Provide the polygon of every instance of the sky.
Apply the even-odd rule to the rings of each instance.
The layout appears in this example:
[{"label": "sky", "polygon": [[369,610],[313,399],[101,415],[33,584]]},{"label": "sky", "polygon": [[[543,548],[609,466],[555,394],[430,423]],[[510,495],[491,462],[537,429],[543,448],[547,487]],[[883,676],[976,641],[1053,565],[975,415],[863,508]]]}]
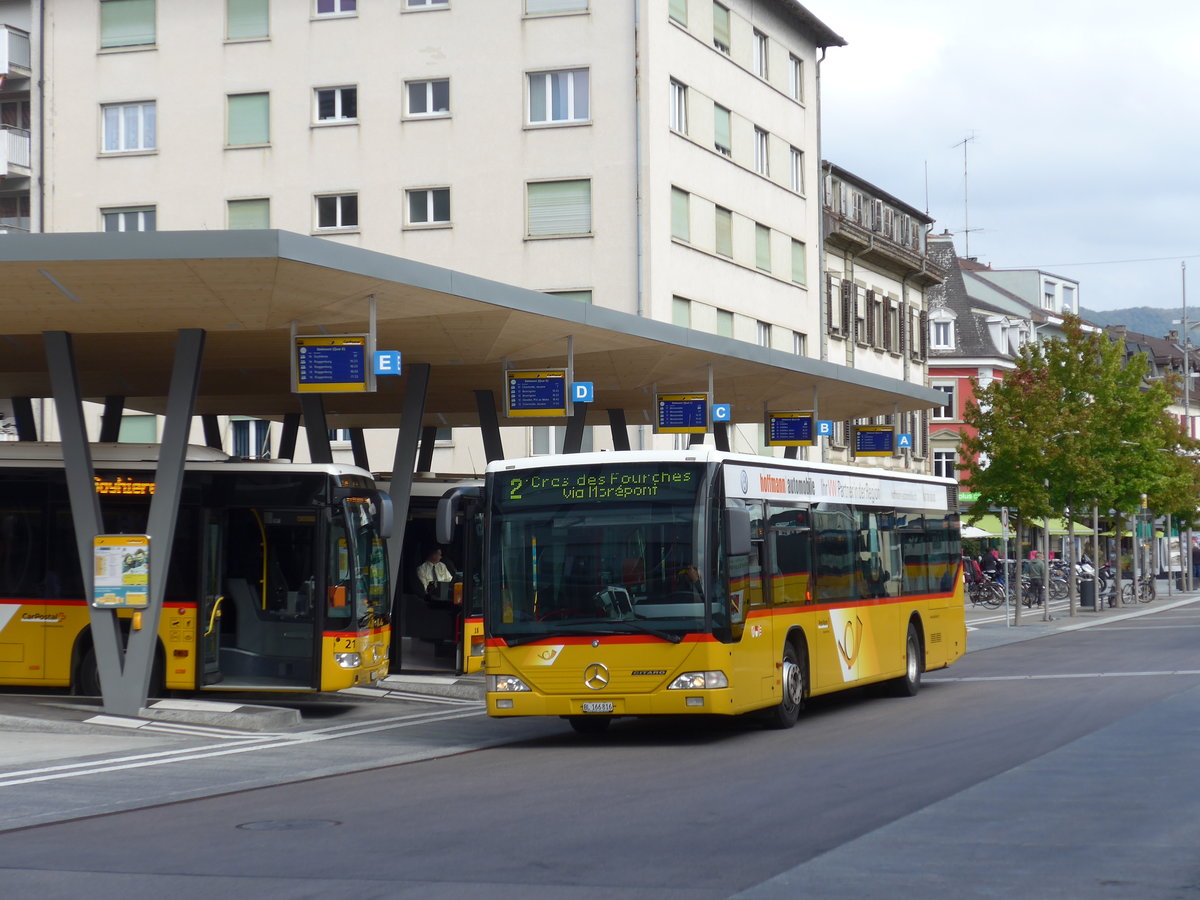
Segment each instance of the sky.
[{"label": "sky", "polygon": [[847,41],[847,47],[830,48],[821,66],[822,156],[935,218],[934,232],[953,231],[957,252],[998,268],[1038,268],[1080,282],[1080,305],[1100,311],[1134,306],[1181,307],[1185,288],[1189,307],[1200,305],[1200,3],[1195,0],[1143,0],[1139,3],[1104,0],[800,0],[806,8]]}]

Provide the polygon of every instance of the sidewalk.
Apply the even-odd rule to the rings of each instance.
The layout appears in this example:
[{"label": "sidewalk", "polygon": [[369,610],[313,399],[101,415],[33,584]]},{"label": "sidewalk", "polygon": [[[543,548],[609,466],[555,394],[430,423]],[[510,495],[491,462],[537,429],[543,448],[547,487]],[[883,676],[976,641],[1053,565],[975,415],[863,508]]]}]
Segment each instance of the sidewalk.
[{"label": "sidewalk", "polygon": [[973,623],[968,619],[967,651],[971,652],[1056,634],[1069,632],[1152,614],[1200,601],[1200,591],[1181,593],[1177,591],[1169,598],[1162,596],[1148,604],[1103,609],[1098,613],[1089,609],[1079,610],[1076,616],[1070,617],[1065,610],[1052,609],[1052,621],[1043,621],[1043,609],[1022,609],[1021,625],[1006,625],[1002,618],[999,622]]}]

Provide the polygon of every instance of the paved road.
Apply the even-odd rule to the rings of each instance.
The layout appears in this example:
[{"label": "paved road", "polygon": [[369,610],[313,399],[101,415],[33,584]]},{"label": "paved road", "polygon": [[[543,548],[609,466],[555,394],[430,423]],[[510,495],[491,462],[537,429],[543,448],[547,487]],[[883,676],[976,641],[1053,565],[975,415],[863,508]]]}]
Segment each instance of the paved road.
[{"label": "paved road", "polygon": [[[0,836],[0,895],[125,897],[132,889],[181,898],[219,895],[496,898],[729,897],[1176,897],[1195,896],[1200,879],[1200,774],[1194,757],[1200,730],[1200,605],[1158,603],[1131,617],[1103,614],[1095,625],[1064,621],[1012,629],[981,624],[971,635],[976,650],[949,671],[931,674],[917,699],[884,699],[867,690],[814,703],[796,730],[772,733],[750,722],[621,722],[601,742],[582,741],[558,722],[488,721],[475,706],[397,698],[332,705],[288,735],[181,736],[165,732],[104,738],[139,743],[58,762],[74,769],[0,775],[0,798],[6,822],[25,822],[54,807],[59,818],[153,802],[151,807],[7,832]],[[297,776],[316,780],[270,785]]]}]

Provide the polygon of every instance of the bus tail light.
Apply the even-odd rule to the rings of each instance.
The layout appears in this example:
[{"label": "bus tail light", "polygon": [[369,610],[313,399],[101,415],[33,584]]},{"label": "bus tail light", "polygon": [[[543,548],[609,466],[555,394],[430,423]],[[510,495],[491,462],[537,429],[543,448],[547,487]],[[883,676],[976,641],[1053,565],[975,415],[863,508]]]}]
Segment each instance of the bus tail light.
[{"label": "bus tail light", "polygon": [[728,680],[724,672],[718,671],[701,671],[684,673],[676,677],[668,686],[668,690],[694,690],[728,688]]},{"label": "bus tail light", "polygon": [[470,657],[482,657],[484,654],[484,640],[482,636],[474,635],[471,637],[470,648]]}]

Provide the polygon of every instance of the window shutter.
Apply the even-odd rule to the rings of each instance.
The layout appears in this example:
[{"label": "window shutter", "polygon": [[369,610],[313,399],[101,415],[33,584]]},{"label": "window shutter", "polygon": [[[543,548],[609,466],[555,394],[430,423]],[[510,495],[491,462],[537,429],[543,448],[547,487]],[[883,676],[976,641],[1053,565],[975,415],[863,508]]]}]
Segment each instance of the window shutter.
[{"label": "window shutter", "polygon": [[884,303],[884,310],[882,326],[883,335],[882,333],[883,348],[890,351],[892,348],[892,326],[891,315],[894,305],[890,299],[886,299]]},{"label": "window shutter", "polygon": [[874,347],[876,341],[876,307],[875,292],[869,289],[866,293],[866,314],[865,318],[866,330],[866,342]]},{"label": "window shutter", "polygon": [[837,329],[834,320],[834,312],[832,275],[826,272],[825,279],[825,295],[826,319],[826,329],[828,333],[837,333]]},{"label": "window shutter", "polygon": [[922,311],[919,318],[920,342],[920,357],[923,361],[928,358],[929,332],[928,316],[927,312]]},{"label": "window shutter", "polygon": [[591,230],[590,180],[577,180],[558,182],[541,182],[528,184],[528,235],[535,236],[570,234],[588,234]]},{"label": "window shutter", "polygon": [[842,290],[842,333],[852,339],[854,335],[856,321],[854,305],[854,286],[851,281],[843,279],[841,284]]},{"label": "window shutter", "polygon": [[268,36],[268,0],[227,0],[227,39],[246,39]]},{"label": "window shutter", "polygon": [[906,351],[908,345],[907,336],[908,311],[906,302],[901,301],[899,305],[898,322],[898,328],[899,352],[902,356]]},{"label": "window shutter", "polygon": [[686,26],[688,23],[688,17],[687,0],[670,0],[669,7],[669,14],[670,18]]},{"label": "window shutter", "polygon": [[718,4],[714,4],[713,25],[713,35],[714,43],[723,49],[731,47],[730,32],[730,15],[728,9]]},{"label": "window shutter", "polygon": [[232,95],[228,96],[228,144],[232,146],[254,144],[263,144],[269,142],[269,95],[265,93],[254,94]]},{"label": "window shutter", "polygon": [[154,44],[156,39],[155,26],[155,0],[112,0],[100,4],[101,34],[101,47],[137,46]]},{"label": "window shutter", "polygon": [[585,10],[589,7],[587,0],[526,0],[526,10],[528,14],[552,13],[581,10]]}]

